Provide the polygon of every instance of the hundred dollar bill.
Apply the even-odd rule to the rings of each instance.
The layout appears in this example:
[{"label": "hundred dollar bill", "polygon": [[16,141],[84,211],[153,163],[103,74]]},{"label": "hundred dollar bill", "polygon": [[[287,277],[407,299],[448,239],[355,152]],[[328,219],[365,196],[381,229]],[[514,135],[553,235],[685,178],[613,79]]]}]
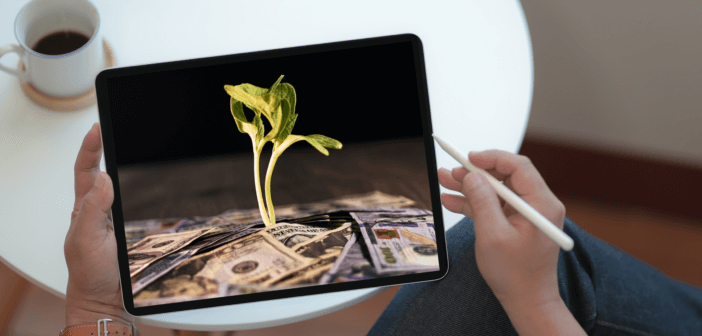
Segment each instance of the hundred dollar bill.
[{"label": "hundred dollar bill", "polygon": [[209,227],[213,227],[230,228],[235,227],[241,224],[247,223],[252,221],[261,220],[260,211],[257,207],[256,209],[233,210],[229,210],[223,213],[213,217],[207,222],[203,226]]},{"label": "hundred dollar bill", "polygon": [[320,277],[319,282],[321,284],[338,283],[351,281],[373,279],[387,276],[407,274],[408,273],[400,272],[385,274],[378,274],[370,261],[370,255],[368,255],[367,250],[364,245],[364,240],[358,238],[359,233],[352,235],[348,242],[331,268]]},{"label": "hundred dollar bill", "polygon": [[132,292],[135,294],[148,285],[195,254],[200,250],[216,243],[221,240],[228,238],[228,233],[220,233],[203,238],[199,238],[182,250],[173,253],[156,261],[132,278]]},{"label": "hundred dollar bill", "polygon": [[338,257],[338,253],[327,254],[322,258],[315,259],[316,261],[305,267],[284,277],[284,278],[274,284],[277,288],[304,286],[318,284],[323,275],[333,266]]},{"label": "hundred dollar bill", "polygon": [[[311,225],[316,224],[312,222],[313,218],[305,218],[321,214],[339,213],[340,210],[361,212],[366,211],[384,211],[414,205],[414,201],[405,197],[389,195],[378,191],[368,193],[344,196],[319,202],[285,205],[276,207],[276,216],[279,222],[286,222]],[[125,231],[128,247],[150,235],[165,233],[176,233],[211,228],[229,229],[243,224],[256,223],[263,223],[260,216],[260,211],[257,207],[253,209],[239,209],[229,210],[216,216],[208,217],[202,217],[198,216],[178,219],[154,219],[125,222]],[[308,220],[308,222],[292,221],[297,220]],[[349,220],[337,221],[342,223]],[[323,223],[324,219],[317,222]]]},{"label": "hundred dollar bill", "polygon": [[213,217],[204,217],[194,216],[196,217],[191,217],[183,219],[179,221],[176,227],[171,231],[176,232],[183,232],[190,231],[207,228],[216,227],[218,226],[208,225],[207,224]]},{"label": "hundred dollar bill", "polygon": [[168,219],[157,219],[141,220],[125,222],[124,226],[126,239],[128,248],[132,246],[139,241],[150,235],[165,233],[171,233],[174,228],[181,222],[182,219],[170,218]]},{"label": "hundred dollar bill", "polygon": [[202,229],[188,232],[152,235],[145,238],[135,244],[128,249],[128,255],[130,274],[132,277],[152,263],[161,258],[166,256],[171,253],[179,250],[189,244],[194,240],[210,231],[210,229]]},{"label": "hundred dollar bill", "polygon": [[268,287],[264,287],[256,285],[246,284],[241,285],[229,284],[223,284],[220,289],[220,297],[228,296],[241,295],[269,291],[274,288]]},{"label": "hundred dollar bill", "polygon": [[239,230],[233,231],[226,231],[225,233],[227,234],[223,239],[219,240],[212,244],[202,248],[197,253],[206,253],[228,243],[241,238],[257,232],[263,228],[260,226],[253,226],[251,227],[244,227]]},{"label": "hundred dollar bill", "polygon": [[336,229],[328,231],[304,242],[294,246],[293,251],[302,256],[309,258],[326,258],[332,256],[338,256],[341,251],[353,233],[352,222],[348,222]]},{"label": "hundred dollar bill", "polygon": [[207,253],[191,257],[144,288],[134,297],[135,305],[157,304],[184,301],[215,297],[220,295],[222,286],[236,285],[234,286],[253,285],[265,288],[284,277],[310,264],[313,260],[298,255],[264,232],[259,232],[230,243]]},{"label": "hundred dollar bill", "polygon": [[351,215],[357,220],[376,271],[380,274],[402,271],[431,271],[439,269],[438,260],[438,254],[434,229],[433,216],[430,210],[407,208],[399,212],[388,213],[352,212]]},{"label": "hundred dollar bill", "polygon": [[211,252],[214,256],[199,274],[203,276],[212,277],[230,284],[254,284],[265,287],[277,281],[283,277],[309,264],[313,260],[296,254],[265,232],[259,232],[235,241]]},{"label": "hundred dollar bill", "polygon": [[219,296],[220,281],[212,277],[205,277],[196,275],[207,265],[207,262],[214,256],[210,253],[196,256],[186,260],[138,292],[134,297],[134,302],[135,306],[142,306],[165,303],[177,302],[215,297]]},{"label": "hundred dollar bill", "polygon": [[297,245],[309,240],[324,232],[330,231],[329,227],[312,226],[308,225],[296,224],[281,222],[277,222],[274,226],[266,227],[264,231],[287,247],[292,248]]},{"label": "hundred dollar bill", "polygon": [[153,298],[147,299],[135,300],[134,305],[139,307],[166,304],[170,303],[190,301],[216,297],[222,297],[240,295],[269,291],[271,288],[254,285],[237,285],[224,283],[220,287],[219,291],[216,295],[212,290],[210,293],[199,296],[185,295],[181,296],[163,297]]},{"label": "hundred dollar bill", "polygon": [[415,204],[414,200],[401,196],[388,195],[379,191],[374,191],[369,193],[352,195],[348,195],[341,197],[313,203],[297,204],[276,207],[276,217],[285,218],[289,219],[289,216],[295,216],[301,214],[316,214],[343,210],[350,211],[358,209],[360,212],[367,208],[377,208],[381,207],[388,208],[396,208],[407,207]]}]

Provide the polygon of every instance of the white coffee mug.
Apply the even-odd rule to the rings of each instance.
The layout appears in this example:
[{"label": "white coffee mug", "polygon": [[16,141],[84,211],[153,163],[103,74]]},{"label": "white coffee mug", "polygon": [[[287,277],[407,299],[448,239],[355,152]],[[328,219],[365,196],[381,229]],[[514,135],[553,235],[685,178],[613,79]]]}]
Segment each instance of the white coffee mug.
[{"label": "white coffee mug", "polygon": [[[93,4],[86,0],[32,0],[21,9],[16,18],[14,32],[19,45],[11,44],[0,47],[0,57],[9,52],[16,52],[23,62],[25,70],[13,69],[0,64],[0,70],[12,74],[29,83],[41,92],[54,97],[71,97],[80,95],[93,89],[96,76],[105,66],[102,43],[99,32],[100,22],[97,10]],[[36,52],[32,49],[40,40],[49,35],[63,31],[71,31],[80,33],[89,38],[88,42],[80,48],[61,55],[48,55]]]}]

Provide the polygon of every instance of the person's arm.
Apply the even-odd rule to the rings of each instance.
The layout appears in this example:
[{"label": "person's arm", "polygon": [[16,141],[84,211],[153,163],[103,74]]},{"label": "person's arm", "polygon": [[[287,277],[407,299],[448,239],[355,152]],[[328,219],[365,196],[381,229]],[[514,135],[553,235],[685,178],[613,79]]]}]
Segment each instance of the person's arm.
[{"label": "person's arm", "polygon": [[[443,168],[438,171],[440,185],[450,190],[458,191],[464,195],[442,194],[442,204],[449,210],[473,218],[476,238],[475,247],[476,261],[481,274],[505,310],[513,325],[520,335],[585,335],[584,331],[567,308],[560,296],[556,271],[559,247],[512,207],[499,198],[483,176],[476,173],[470,173],[462,167],[450,171]],[[548,187],[528,158],[498,150],[491,150],[477,153],[470,153],[469,158],[474,165],[485,170],[508,187],[558,227],[563,230],[565,215],[565,208]]]},{"label": "person's arm", "polygon": [[64,252],[69,272],[69,277],[66,295],[66,325],[71,326],[86,323],[94,323],[100,319],[109,318],[116,322],[134,322],[134,318],[123,309],[117,262],[116,241],[112,224],[108,217],[109,210],[114,198],[113,188],[109,175],[99,170],[102,149],[98,124],[95,124],[85,137],[75,162],[75,203],[71,218],[71,224],[64,243]]},{"label": "person's arm", "polygon": [[532,335],[587,335],[568,309],[563,300],[560,298],[539,304],[535,304],[534,301],[528,300],[523,302],[513,301],[515,302],[506,301],[501,303],[514,327],[521,336]]}]

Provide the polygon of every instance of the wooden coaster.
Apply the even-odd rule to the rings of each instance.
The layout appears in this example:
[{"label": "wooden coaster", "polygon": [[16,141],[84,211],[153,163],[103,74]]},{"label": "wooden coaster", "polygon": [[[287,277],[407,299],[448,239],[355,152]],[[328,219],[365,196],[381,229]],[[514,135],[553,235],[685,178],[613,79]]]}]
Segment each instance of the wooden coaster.
[{"label": "wooden coaster", "polygon": [[[29,83],[24,81],[20,81],[21,88],[29,99],[38,105],[51,110],[60,111],[71,111],[83,109],[96,104],[96,95],[94,87],[87,92],[73,97],[56,97],[48,95],[39,91]],[[112,47],[104,38],[102,41],[106,67],[107,68],[115,66],[115,59]],[[21,59],[18,65],[19,71],[24,71],[24,65]]]}]

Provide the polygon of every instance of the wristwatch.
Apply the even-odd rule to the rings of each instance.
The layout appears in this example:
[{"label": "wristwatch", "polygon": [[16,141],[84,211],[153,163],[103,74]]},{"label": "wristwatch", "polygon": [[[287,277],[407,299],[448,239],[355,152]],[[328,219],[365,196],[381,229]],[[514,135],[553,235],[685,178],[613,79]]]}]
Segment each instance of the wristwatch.
[{"label": "wristwatch", "polygon": [[71,326],[65,328],[60,332],[59,336],[103,336],[110,335],[114,336],[118,335],[129,336],[139,336],[140,334],[134,325],[130,323],[120,322],[113,322],[112,319],[101,319],[94,323],[88,323]]}]

